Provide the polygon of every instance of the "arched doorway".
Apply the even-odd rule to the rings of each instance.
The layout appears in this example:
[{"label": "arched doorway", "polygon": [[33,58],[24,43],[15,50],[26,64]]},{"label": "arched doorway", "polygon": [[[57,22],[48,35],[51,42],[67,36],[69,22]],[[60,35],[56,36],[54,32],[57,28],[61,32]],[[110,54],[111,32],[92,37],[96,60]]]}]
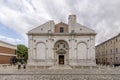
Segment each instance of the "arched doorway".
[{"label": "arched doorway", "polygon": [[69,47],[66,41],[60,40],[56,42],[54,46],[54,51],[55,55],[54,53],[55,63],[57,65],[64,65],[69,63],[68,60],[69,56],[68,55],[69,51]]}]

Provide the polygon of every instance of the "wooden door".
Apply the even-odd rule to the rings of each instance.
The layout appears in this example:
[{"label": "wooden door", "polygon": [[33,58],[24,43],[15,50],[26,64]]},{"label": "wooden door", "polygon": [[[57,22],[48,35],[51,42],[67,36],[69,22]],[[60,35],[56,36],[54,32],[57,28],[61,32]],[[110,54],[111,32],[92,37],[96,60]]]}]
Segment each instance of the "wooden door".
[{"label": "wooden door", "polygon": [[64,55],[59,55],[59,64],[62,65],[64,64]]}]

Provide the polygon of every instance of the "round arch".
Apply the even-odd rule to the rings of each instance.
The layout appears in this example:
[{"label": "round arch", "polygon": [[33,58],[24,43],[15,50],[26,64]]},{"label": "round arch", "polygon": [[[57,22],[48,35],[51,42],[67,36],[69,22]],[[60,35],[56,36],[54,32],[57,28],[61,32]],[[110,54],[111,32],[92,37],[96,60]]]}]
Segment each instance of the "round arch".
[{"label": "round arch", "polygon": [[84,43],[87,47],[88,49],[88,45],[85,41],[81,41],[79,42],[78,42],[76,47],[79,47],[77,46],[81,43]]},{"label": "round arch", "polygon": [[45,60],[46,58],[46,44],[44,42],[40,41],[35,44],[35,48],[36,52],[35,51],[36,55],[36,59]]},{"label": "round arch", "polygon": [[79,43],[78,41],[76,48],[77,46],[77,56],[78,62],[79,60],[83,60],[87,59],[88,53],[88,46],[86,42],[82,41],[80,41]]},{"label": "round arch", "polygon": [[69,51],[69,47],[68,43],[64,40],[59,40],[55,42],[54,47],[54,52],[55,64],[58,64],[56,65],[60,64],[61,65],[68,64],[68,62],[69,54],[68,56]]},{"label": "round arch", "polygon": [[39,42],[36,42],[35,47],[40,43],[41,43],[45,45],[46,48],[48,46],[44,43],[46,42],[41,41],[37,41]]},{"label": "round arch", "polygon": [[55,48],[57,44],[61,43],[66,44],[67,47],[69,48],[68,42],[64,40],[59,40],[55,42],[54,47]]}]

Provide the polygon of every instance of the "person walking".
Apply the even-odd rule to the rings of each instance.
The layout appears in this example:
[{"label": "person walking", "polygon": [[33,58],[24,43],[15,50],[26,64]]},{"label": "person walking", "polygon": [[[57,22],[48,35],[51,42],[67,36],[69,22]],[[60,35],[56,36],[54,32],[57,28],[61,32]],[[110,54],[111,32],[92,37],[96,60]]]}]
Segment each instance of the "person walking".
[{"label": "person walking", "polygon": [[26,63],[24,61],[23,68],[24,69],[26,69]]},{"label": "person walking", "polygon": [[18,62],[18,69],[21,69],[21,64],[22,63]]}]

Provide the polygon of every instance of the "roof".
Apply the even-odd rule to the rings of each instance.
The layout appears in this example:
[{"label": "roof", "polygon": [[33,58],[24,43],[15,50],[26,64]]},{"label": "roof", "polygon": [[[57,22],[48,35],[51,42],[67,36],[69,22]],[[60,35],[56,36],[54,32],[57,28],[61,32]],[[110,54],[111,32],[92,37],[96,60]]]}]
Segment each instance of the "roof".
[{"label": "roof", "polygon": [[119,34],[103,42],[95,46],[97,47],[103,44],[104,44],[109,41],[114,39],[119,36],[120,36],[120,32]]},{"label": "roof", "polygon": [[0,46],[9,48],[14,49],[18,48],[16,47],[18,46],[5,42],[0,40]]}]

